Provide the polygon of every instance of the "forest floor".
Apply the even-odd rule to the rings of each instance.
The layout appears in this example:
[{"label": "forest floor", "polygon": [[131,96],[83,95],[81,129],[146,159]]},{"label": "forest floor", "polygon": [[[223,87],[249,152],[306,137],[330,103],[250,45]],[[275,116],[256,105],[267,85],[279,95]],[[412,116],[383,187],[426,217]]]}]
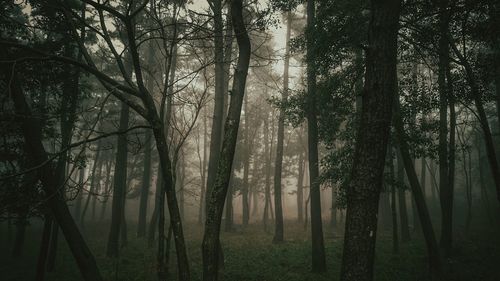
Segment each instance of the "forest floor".
[{"label": "forest floor", "polygon": [[[340,234],[335,235],[329,227],[325,225],[325,242],[328,271],[323,274],[314,274],[310,272],[310,233],[300,224],[287,224],[285,230],[286,243],[272,244],[272,233],[265,232],[260,225],[251,225],[244,229],[238,226],[234,232],[222,234],[222,245],[224,250],[225,264],[223,271],[223,280],[232,281],[308,281],[338,280],[342,255],[342,239]],[[444,280],[457,281],[500,281],[500,230],[498,226],[470,230],[468,237],[456,234],[454,258],[446,260],[447,276]],[[122,251],[120,258],[114,259],[106,258],[105,253],[108,230],[108,225],[89,225],[85,233],[105,280],[142,281],[156,280],[155,248],[148,248],[145,239],[135,238],[135,225],[129,225],[129,243]],[[378,236],[375,266],[375,281],[421,281],[428,280],[425,247],[422,238],[414,234],[414,240],[400,245],[400,254],[392,254],[392,239],[389,233],[382,233]],[[27,229],[26,243],[22,258],[14,259],[10,258],[10,243],[0,243],[0,280],[9,281],[33,280],[41,233],[40,227],[30,225]],[[47,280],[81,280],[80,274],[64,241],[60,240],[55,271],[47,274]],[[200,226],[188,225],[185,230],[188,247],[192,280],[201,280],[201,248],[202,230]],[[174,277],[176,271],[174,246],[172,246],[170,269]],[[0,241],[5,242],[6,234],[4,227]]]}]

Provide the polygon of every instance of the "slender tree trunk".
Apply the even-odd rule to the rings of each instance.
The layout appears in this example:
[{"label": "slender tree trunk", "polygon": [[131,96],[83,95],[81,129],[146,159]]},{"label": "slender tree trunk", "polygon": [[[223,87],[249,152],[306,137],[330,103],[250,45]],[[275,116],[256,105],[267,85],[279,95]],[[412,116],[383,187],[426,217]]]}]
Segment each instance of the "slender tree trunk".
[{"label": "slender tree trunk", "polygon": [[[297,214],[298,222],[301,223],[303,222],[303,191],[304,173],[305,163],[304,156],[304,152],[301,150],[299,153],[298,169],[297,188]],[[333,199],[334,195],[333,187],[332,189],[332,219],[333,217],[333,206],[334,204]]]},{"label": "slender tree trunk", "polygon": [[306,42],[307,48],[306,54],[307,66],[307,108],[306,112],[308,131],[308,155],[309,169],[311,220],[312,254],[312,272],[322,272],[326,271],[325,253],[324,247],[322,221],[321,200],[321,195],[319,177],[318,132],[316,101],[316,63],[314,38],[315,34],[314,30],[315,22],[315,4],[314,0],[307,0],[307,7]]},{"label": "slender tree trunk", "polygon": [[392,147],[390,146],[391,152],[390,150],[389,157],[389,164],[391,184],[390,185],[391,191],[390,189],[391,199],[391,211],[392,225],[393,247],[393,253],[397,254],[398,252],[399,254],[399,246],[398,223],[397,214],[396,195],[396,191],[395,178],[394,163]]},{"label": "slender tree trunk", "polygon": [[45,215],[45,216],[42,236],[38,258],[36,272],[35,281],[42,281],[45,279],[46,265],[47,258],[48,254],[50,239],[50,234],[52,227],[52,220],[51,215]]},{"label": "slender tree trunk", "polygon": [[[118,136],[117,144],[116,165],[115,165],[113,193],[112,200],[112,205],[111,226],[108,238],[107,251],[107,257],[117,257],[119,254],[119,246],[120,228],[122,225],[124,213],[125,194],[127,185],[126,181],[127,177],[127,138],[126,133]],[[119,130],[123,131],[127,130],[129,122],[129,106],[122,102],[120,114]]]},{"label": "slender tree trunk", "polygon": [[[416,203],[414,197],[413,192],[411,193],[412,201],[411,199],[412,205],[412,218],[413,228],[413,232],[417,234],[421,231],[421,226],[419,222],[418,212],[417,210]],[[413,163],[415,164],[415,162]],[[415,167],[415,165],[413,166]]]},{"label": "slender tree trunk", "polygon": [[124,200],[123,207],[124,211],[122,213],[122,220],[120,228],[120,242],[119,240],[120,245],[120,249],[126,247],[128,244],[128,234],[126,216],[125,212],[126,200],[126,194],[123,198]]},{"label": "slender tree trunk", "polygon": [[271,178],[271,158],[270,147],[269,142],[270,144],[269,131],[269,117],[267,114],[264,118],[264,139],[265,173],[265,184],[264,199],[265,203],[264,205],[263,222],[264,230],[267,231],[268,222],[270,211],[270,200],[271,194],[270,190]]},{"label": "slender tree trunk", "polygon": [[206,179],[207,151],[207,142],[208,142],[207,138],[208,134],[207,127],[207,119],[205,115],[203,117],[203,126],[204,130],[203,135],[203,152],[202,161],[200,169],[201,182],[200,184],[201,188],[200,195],[200,202],[198,216],[198,222],[201,226],[202,225],[204,216],[204,212],[205,208],[204,204],[205,200],[206,184]]},{"label": "slender tree trunk", "polygon": [[470,224],[472,213],[472,198],[471,175],[469,167],[470,167],[470,152],[466,149],[462,149],[462,157],[463,169],[465,180],[465,194],[466,208],[467,206],[466,212],[465,219],[466,217],[465,224],[465,233],[468,234],[470,226]]},{"label": "slender tree trunk", "polygon": [[233,26],[239,49],[238,61],[233,80],[232,94],[227,118],[225,124],[224,135],[222,149],[218,163],[217,174],[213,187],[211,187],[207,196],[207,215],[202,246],[203,260],[203,281],[216,281],[218,274],[219,255],[220,243],[219,237],[221,220],[230,177],[236,144],[242,106],[251,52],[251,46],[250,42],[243,18],[243,5],[241,0],[233,0],[231,3],[231,15]]},{"label": "slender tree trunk", "polygon": [[[176,195],[175,185],[173,181],[172,168],[172,164],[169,158],[169,151],[166,141],[167,139],[161,122],[157,119],[154,123],[153,130],[160,159],[160,166],[161,166],[164,183],[160,185],[160,193],[158,213],[159,217],[158,224],[159,247],[158,256],[158,266],[163,268],[163,254],[164,256],[163,245],[164,239],[160,239],[164,236],[164,199],[166,195],[168,209],[176,248],[177,258],[177,263],[179,276],[179,280],[186,281],[190,279],[189,267],[183,231],[182,222]],[[164,272],[159,271],[159,276],[162,281],[165,277]]]},{"label": "slender tree trunk", "polygon": [[28,223],[26,214],[27,210],[25,212],[23,209],[22,213],[18,214],[18,217],[15,223],[16,228],[15,226],[16,231],[15,235],[15,239],[12,252],[12,257],[14,258],[18,258],[22,256],[23,251],[25,243],[26,231],[26,226]]},{"label": "slender tree trunk", "polygon": [[250,151],[249,130],[249,126],[248,97],[246,94],[244,97],[244,131],[244,148],[243,171],[242,198],[242,222],[243,226],[247,226],[249,222],[250,209],[249,200],[249,173],[251,152]]},{"label": "slender tree trunk", "polygon": [[55,270],[55,264],[57,253],[59,237],[59,227],[56,221],[54,221],[52,225],[52,226],[49,249],[47,265],[47,272],[51,272]]},{"label": "slender tree trunk", "polygon": [[[251,212],[251,216],[255,218],[259,213],[259,203],[258,192],[257,185],[258,187],[257,163],[258,162],[254,161],[252,167],[252,179],[251,183],[252,189],[251,188],[252,202],[251,200],[252,205]],[[253,140],[251,146],[253,150],[254,143],[254,141]],[[254,134],[258,132],[256,130]]]},{"label": "slender tree trunk", "polygon": [[[390,190],[388,190],[388,188],[385,188],[384,191],[380,194],[378,222],[378,224],[377,228],[381,230],[387,231],[391,229],[391,216],[390,195]],[[387,187],[388,186],[384,184],[385,187]]]},{"label": "slender tree trunk", "polygon": [[[398,199],[399,211],[401,227],[401,242],[407,242],[411,240],[409,227],[408,223],[408,219],[406,197],[406,190],[401,188],[398,191]],[[402,187],[405,183],[404,178],[404,166],[402,158],[399,150],[396,152],[397,156],[397,181]]]},{"label": "slender tree trunk", "polygon": [[429,171],[431,174],[431,191],[432,207],[431,209],[436,207],[437,201],[437,193],[439,193],[439,190],[436,178],[436,165],[434,161],[432,160],[431,159],[429,167]]},{"label": "slender tree trunk", "polygon": [[94,162],[91,174],[91,181],[89,191],[84,205],[80,219],[80,225],[83,229],[84,226],[85,216],[87,212],[89,204],[92,198],[95,197],[96,183],[96,170],[101,169],[102,161],[100,161],[100,142],[98,142],[95,155]]},{"label": "slender tree trunk", "polygon": [[185,176],[186,178],[185,167],[186,165],[183,152],[181,148],[181,156],[179,176],[179,187],[180,199],[179,197],[180,205],[180,209],[181,217],[184,222],[185,218]]},{"label": "slender tree trunk", "polygon": [[442,271],[442,264],[438,245],[429,213],[417,175],[415,171],[414,163],[410,155],[408,145],[406,141],[407,137],[405,133],[402,119],[400,112],[399,98],[397,95],[394,99],[394,118],[393,120],[397,138],[397,142],[411,189],[418,213],[428,252],[428,259],[430,272],[433,277],[440,278]]},{"label": "slender tree trunk", "polygon": [[162,193],[162,187],[163,183],[161,167],[159,163],[158,167],[156,184],[155,199],[155,203],[148,230],[148,247],[152,247],[154,243],[155,238],[156,228],[158,224],[158,213],[160,197],[165,195]]},{"label": "slender tree trunk", "polygon": [[336,190],[335,192],[336,187],[332,186],[331,193],[331,201],[332,199],[331,205],[330,224],[332,227],[336,227],[338,223],[337,220],[337,204],[336,199],[337,201],[336,194]]},{"label": "slender tree trunk", "polygon": [[439,30],[440,34],[439,45],[438,83],[439,93],[439,146],[438,150],[439,158],[439,180],[441,211],[442,215],[441,224],[441,238],[440,243],[446,256],[449,256],[452,245],[452,238],[453,192],[449,180],[448,137],[448,125],[447,120],[448,110],[448,99],[450,94],[448,91],[446,76],[449,67],[449,50],[448,29],[450,13],[447,11],[449,0],[439,0],[438,6],[440,10],[439,21]]},{"label": "slender tree trunk", "polygon": [[152,134],[150,130],[147,130],[146,135],[146,140],[144,145],[145,149],[144,162],[144,167],[141,190],[139,211],[138,224],[137,237],[144,237],[146,234],[147,207],[148,205],[149,191],[151,180],[151,144]]},{"label": "slender tree trunk", "polygon": [[[83,198],[84,187],[85,167],[81,167],[79,168],[78,169],[79,173],[78,174],[78,192],[76,197],[75,208],[75,220],[77,220],[81,218]],[[85,155],[85,148],[83,148],[83,152],[84,151],[82,155]]]},{"label": "slender tree trunk", "polygon": [[383,173],[388,144],[392,112],[392,105],[396,95],[397,83],[396,71],[397,57],[397,38],[401,0],[383,0],[381,1],[371,1],[371,18],[368,30],[368,46],[366,52],[366,61],[365,82],[362,99],[362,111],[357,135],[354,159],[347,196],[347,208],[345,234],[341,276],[341,281],[373,281],[373,265],[375,253],[375,245],[379,197],[383,181]]},{"label": "slender tree trunk", "polygon": [[211,193],[211,189],[214,184],[217,171],[217,167],[220,155],[224,115],[224,100],[225,96],[224,87],[224,80],[225,76],[224,69],[224,39],[222,13],[222,0],[214,0],[213,3],[214,25],[214,39],[215,61],[215,96],[213,118],[212,128],[210,140],[210,150],[208,163],[207,182],[207,194]]},{"label": "slender tree trunk", "polygon": [[[91,221],[94,222],[96,221],[96,207],[98,199],[97,198],[102,195],[101,194],[103,191],[101,184],[102,172],[102,167],[104,164],[105,160],[101,160],[101,162],[97,171],[97,173],[95,177],[96,182],[95,189],[95,193],[93,197],[91,198],[92,202]],[[94,179],[95,178],[91,179],[94,180]]]},{"label": "slender tree trunk", "polygon": [[[273,239],[273,243],[278,243],[284,241],[283,211],[282,204],[282,166],[284,145],[283,147],[284,139],[284,127],[285,113],[283,109],[280,109],[278,124],[277,140],[275,164],[274,177],[274,188],[275,220],[275,233]],[[292,15],[289,10],[286,15],[287,23],[286,32],[285,47],[284,70],[284,83],[281,101],[284,103],[288,100],[289,74],[290,41]]]},{"label": "slender tree trunk", "polygon": [[[66,65],[63,70],[67,75],[63,81],[62,90],[63,94],[61,102],[61,115],[60,120],[61,142],[61,148],[66,147],[71,143],[75,120],[77,121],[76,110],[80,93],[79,84],[79,69]],[[55,268],[55,261],[57,253],[59,228],[57,219],[55,219],[52,226],[51,237],[47,265],[47,271],[52,272]],[[68,153],[64,153],[58,158],[56,166],[57,186],[62,189],[61,193],[64,199],[65,184],[67,175],[67,170],[70,151]],[[75,53],[74,46],[67,44],[64,49],[65,55],[69,57],[74,57]],[[80,60],[80,51],[78,55],[78,60]]]},{"label": "slender tree trunk", "polygon": [[[113,184],[111,176],[111,169],[113,165],[113,161],[110,159],[106,168],[106,177],[104,187],[104,196],[101,209],[100,216],[99,220],[102,222],[105,218],[106,208],[108,204],[110,191]],[[113,153],[110,154],[113,155]],[[112,152],[114,151],[113,149]]]},{"label": "slender tree trunk", "polygon": [[421,163],[420,174],[420,182],[422,187],[422,191],[425,199],[427,195],[426,188],[427,190],[427,174],[426,161],[424,157],[422,157],[421,160],[420,165]]},{"label": "slender tree trunk", "polygon": [[479,177],[481,193],[481,199],[485,208],[485,211],[488,217],[490,223],[493,221],[491,215],[491,213],[489,205],[489,198],[485,184],[483,168],[484,167],[483,162],[480,143],[481,143],[478,136],[476,142],[476,143],[478,161],[476,162],[478,163]]}]

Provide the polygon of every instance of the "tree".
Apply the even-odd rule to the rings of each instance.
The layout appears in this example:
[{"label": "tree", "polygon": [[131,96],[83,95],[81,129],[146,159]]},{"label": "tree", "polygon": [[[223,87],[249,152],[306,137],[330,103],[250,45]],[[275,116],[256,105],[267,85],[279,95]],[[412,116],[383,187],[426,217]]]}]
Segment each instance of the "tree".
[{"label": "tree", "polygon": [[366,67],[364,87],[362,97],[362,111],[356,139],[356,145],[350,183],[347,192],[347,206],[345,238],[341,271],[341,281],[347,281],[352,280],[361,281],[373,279],[373,265],[375,249],[378,204],[383,178],[383,173],[392,114],[392,104],[396,95],[397,81],[396,73],[397,53],[397,39],[401,1],[397,0],[386,0],[382,1],[371,1],[371,18],[368,31],[368,43],[365,63]]},{"label": "tree", "polygon": [[[447,121],[448,111],[448,100],[450,96],[448,89],[446,78],[449,67],[449,51],[448,28],[451,15],[448,8],[448,0],[439,0],[438,5],[440,11],[439,18],[439,57],[438,74],[439,96],[439,174],[440,200],[442,213],[441,228],[441,244],[446,254],[449,255],[451,250],[452,240],[453,188],[449,181],[449,176],[448,125]],[[454,132],[450,130],[450,138]]]},{"label": "tree", "polygon": [[57,189],[57,179],[55,175],[55,170],[52,165],[44,164],[48,162],[48,157],[41,140],[39,125],[36,118],[32,116],[31,111],[27,104],[23,91],[19,82],[13,65],[9,64],[2,73],[4,78],[5,84],[10,86],[8,91],[13,100],[16,114],[25,117],[20,120],[20,124],[25,141],[27,151],[37,165],[42,164],[38,175],[43,187],[44,192],[48,201],[48,205],[56,221],[61,228],[77,264],[84,279],[88,281],[93,280],[103,280],[97,267],[95,260],[77,227],[61,194]]},{"label": "tree", "polygon": [[[284,132],[285,118],[284,109],[281,109],[279,113],[276,152],[274,175],[274,193],[275,215],[275,231],[273,239],[274,244],[284,241],[283,211],[282,208],[282,175],[283,153]],[[281,100],[282,103],[286,103],[288,97],[289,85],[289,71],[290,49],[290,39],[291,33],[292,15],[291,11],[286,11],[286,26],[285,49],[284,61],[283,88]]]},{"label": "tree", "polygon": [[217,174],[213,186],[207,195],[207,214],[202,247],[203,259],[203,281],[217,280],[218,273],[219,253],[220,243],[219,238],[222,215],[225,199],[227,193],[236,144],[242,106],[251,52],[251,45],[245,25],[243,14],[243,5],[241,0],[233,0],[231,3],[231,14],[232,22],[238,46],[238,59],[233,80],[230,103],[227,117],[225,122],[223,143],[217,168]]},{"label": "tree", "polygon": [[313,0],[307,0],[307,34],[306,34],[307,48],[306,58],[307,62],[307,110],[306,110],[308,134],[308,152],[309,174],[311,206],[311,224],[312,246],[312,270],[315,272],[322,272],[326,270],[321,211],[320,185],[319,178],[318,135],[318,129],[316,111],[316,71],[314,43],[315,9],[315,5]]},{"label": "tree", "polygon": [[[123,226],[122,226],[124,214],[126,189],[127,169],[127,138],[125,134],[118,136],[116,160],[115,170],[113,183],[114,183],[113,189],[112,206],[111,228],[110,229],[107,247],[107,257],[117,257],[119,253],[119,243],[120,231]],[[120,113],[119,131],[124,131],[128,128],[129,118],[129,106],[122,102]]]}]

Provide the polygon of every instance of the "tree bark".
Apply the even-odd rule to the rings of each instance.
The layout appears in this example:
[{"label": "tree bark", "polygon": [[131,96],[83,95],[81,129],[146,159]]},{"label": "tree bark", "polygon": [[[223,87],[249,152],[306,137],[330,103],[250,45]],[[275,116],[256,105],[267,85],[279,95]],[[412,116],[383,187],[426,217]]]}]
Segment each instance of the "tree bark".
[{"label": "tree bark", "polygon": [[225,219],[225,232],[229,232],[233,230],[234,217],[233,216],[233,190],[231,182],[234,177],[234,170],[233,170],[230,177],[228,191],[226,198],[225,208],[226,212]]},{"label": "tree bark", "polygon": [[[210,189],[214,185],[221,148],[222,133],[223,129],[224,111],[224,98],[225,94],[224,89],[224,79],[225,75],[224,70],[224,37],[223,30],[222,7],[222,0],[214,0],[213,3],[214,27],[214,39],[215,61],[215,96],[212,128],[210,140],[210,148],[208,164],[207,179],[207,194],[211,193]],[[208,195],[206,199],[208,201]]]},{"label": "tree bark", "polygon": [[366,62],[365,81],[362,98],[362,111],[356,139],[355,153],[347,195],[347,209],[344,246],[341,273],[341,281],[373,281],[373,266],[375,251],[378,203],[383,181],[383,173],[387,149],[392,113],[392,104],[396,95],[397,81],[396,75],[397,53],[397,38],[401,0],[383,0],[381,1],[371,1],[371,18],[368,31],[368,46],[366,52]]},{"label": "tree bark", "polygon": [[216,281],[218,274],[219,253],[220,243],[219,237],[221,221],[225,198],[227,193],[236,144],[242,106],[251,52],[251,45],[245,25],[243,17],[243,5],[241,0],[233,0],[231,3],[231,15],[233,26],[239,49],[238,61],[233,80],[232,94],[227,118],[225,122],[224,135],[222,149],[218,163],[217,172],[213,187],[209,191],[207,195],[207,216],[205,224],[205,230],[202,247],[203,261],[203,281]]}]

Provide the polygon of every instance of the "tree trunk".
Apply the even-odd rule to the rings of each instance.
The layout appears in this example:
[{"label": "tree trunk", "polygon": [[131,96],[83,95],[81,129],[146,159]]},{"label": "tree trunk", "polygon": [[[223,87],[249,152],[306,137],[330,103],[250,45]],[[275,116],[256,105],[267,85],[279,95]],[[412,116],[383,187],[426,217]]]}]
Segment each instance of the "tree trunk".
[{"label": "tree trunk", "polygon": [[52,225],[52,226],[49,249],[47,265],[47,271],[50,272],[54,271],[55,267],[55,264],[57,253],[59,237],[59,227],[57,223],[57,221],[54,221]]},{"label": "tree trunk", "polygon": [[207,138],[208,134],[207,129],[207,119],[205,114],[204,113],[203,120],[203,126],[204,130],[203,135],[203,152],[202,161],[200,169],[201,182],[200,183],[201,188],[200,193],[200,201],[198,215],[198,224],[202,225],[204,216],[204,212],[205,208],[204,207],[206,187],[206,170],[207,158],[207,142],[208,142]]},{"label": "tree trunk", "polygon": [[[301,150],[299,153],[298,171],[297,186],[297,213],[298,223],[302,223],[304,219],[303,210],[303,191],[304,173],[305,163],[304,156],[304,152]],[[332,187],[332,215],[333,213],[333,205],[334,207],[333,196],[334,192]],[[333,214],[332,217],[333,219]]]},{"label": "tree trunk", "polygon": [[18,214],[18,218],[16,220],[15,224],[16,228],[15,239],[12,252],[12,257],[14,258],[18,258],[22,256],[23,251],[25,243],[26,231],[26,226],[28,223],[26,215],[27,209],[26,212],[23,209],[22,213]]},{"label": "tree trunk", "polygon": [[158,212],[160,197],[165,195],[162,192],[162,187],[163,183],[161,167],[159,163],[158,167],[157,176],[155,195],[155,203],[152,215],[150,221],[148,231],[148,247],[152,247],[154,243],[155,238],[156,228],[158,224]]},{"label": "tree trunk", "polygon": [[97,169],[96,179],[94,179],[98,182],[96,182],[95,193],[93,197],[92,198],[92,204],[91,221],[94,222],[96,221],[96,208],[98,199],[97,199],[103,192],[102,185],[101,187],[102,167],[104,164],[104,160],[102,160],[100,164],[98,171]]},{"label": "tree trunk", "polygon": [[[282,172],[284,133],[284,127],[285,113],[283,109],[280,109],[278,124],[276,152],[274,176],[274,193],[275,215],[275,231],[273,239],[273,243],[278,243],[284,241],[283,211],[281,194],[282,196]],[[284,74],[283,76],[284,82],[281,100],[282,103],[286,103],[288,98],[289,76],[290,41],[292,16],[290,11],[288,11],[286,16],[287,22],[285,44]]]},{"label": "tree trunk", "polygon": [[447,11],[448,5],[448,0],[439,0],[438,6],[440,10],[439,21],[439,52],[438,75],[439,101],[439,143],[438,147],[439,161],[439,182],[441,210],[442,215],[441,220],[441,239],[440,243],[447,257],[450,253],[452,244],[452,227],[453,203],[452,190],[449,183],[448,150],[448,126],[447,119],[448,99],[449,95],[446,83],[446,74],[449,67],[449,51],[448,28],[450,15]]},{"label": "tree trunk", "polygon": [[368,46],[366,52],[366,61],[365,82],[362,99],[362,111],[356,141],[355,153],[347,196],[347,208],[344,246],[341,276],[341,281],[373,281],[373,265],[375,253],[375,245],[379,197],[383,181],[383,173],[387,149],[392,113],[392,105],[396,94],[397,80],[396,75],[397,53],[397,37],[399,26],[400,0],[383,0],[381,1],[371,1],[371,17],[368,34]]},{"label": "tree trunk", "polygon": [[426,175],[427,170],[426,165],[426,161],[424,157],[423,156],[420,160],[421,167],[420,170],[420,182],[422,187],[422,191],[425,199],[426,199],[427,193],[426,191],[427,187],[427,173]]},{"label": "tree trunk", "polygon": [[389,160],[390,177],[391,181],[390,188],[392,189],[390,190],[391,196],[391,211],[392,225],[393,247],[393,253],[397,254],[398,252],[399,254],[399,246],[398,223],[397,215],[396,196],[396,189],[394,168],[393,150],[391,146],[390,148],[391,150],[389,154],[390,159]]},{"label": "tree trunk", "polygon": [[269,142],[270,144],[269,129],[269,117],[267,114],[264,118],[264,143],[265,165],[265,183],[264,200],[265,202],[264,206],[263,221],[264,230],[267,231],[268,221],[270,213],[270,200],[271,194],[270,190],[271,178],[271,158],[270,147]]},{"label": "tree trunk", "polygon": [[312,255],[312,272],[322,272],[326,271],[325,255],[322,224],[321,198],[321,194],[319,178],[318,134],[317,114],[316,103],[316,64],[314,36],[316,36],[314,31],[315,19],[315,5],[314,0],[307,0],[307,7],[306,41],[307,49],[306,53],[307,67],[307,108],[306,112],[308,131],[308,154],[309,170],[311,221]]},{"label": "tree trunk", "polygon": [[249,180],[250,156],[251,158],[250,150],[249,131],[248,97],[246,94],[244,97],[244,146],[243,173],[242,196],[242,222],[243,226],[247,226],[249,222],[249,217],[250,213],[249,206],[250,208],[249,201]]},{"label": "tree trunk", "polygon": [[[391,228],[391,216],[390,195],[390,190],[385,189],[381,192],[380,196],[378,212],[379,213],[378,218],[378,224],[377,228],[382,231],[389,231]],[[385,185],[383,185],[387,187],[389,186]]]},{"label": "tree trunk", "polygon": [[[401,188],[398,191],[398,197],[399,211],[401,227],[401,242],[407,242],[411,240],[409,226],[408,221],[408,217],[406,197],[406,190]],[[402,187],[405,183],[404,178],[404,167],[403,160],[399,151],[396,152],[397,156],[397,180],[398,184]]]},{"label": "tree trunk", "polygon": [[84,226],[85,216],[87,212],[89,204],[92,198],[95,197],[96,181],[97,176],[96,175],[96,170],[101,169],[102,161],[100,161],[100,143],[99,141],[96,148],[96,152],[92,169],[91,176],[91,181],[89,191],[84,205],[80,219],[80,225],[83,229]]},{"label": "tree trunk", "polygon": [[219,161],[218,160],[217,175],[213,187],[211,187],[207,196],[207,215],[202,247],[203,259],[203,281],[217,281],[218,271],[220,240],[219,239],[221,221],[225,198],[227,193],[236,144],[244,93],[250,58],[251,50],[250,40],[248,36],[243,18],[243,5],[241,0],[233,0],[231,3],[231,16],[235,34],[239,49],[238,61],[233,80],[232,94],[227,118],[225,124],[223,143]]},{"label": "tree trunk", "polygon": [[41,243],[40,244],[40,249],[37,262],[35,281],[42,281],[45,279],[46,265],[48,254],[50,239],[50,235],[52,227],[52,217],[48,214],[44,216],[44,223]]},{"label": "tree trunk", "polygon": [[[111,188],[112,184],[113,186],[111,175],[111,169],[113,165],[113,161],[110,159],[106,168],[106,177],[104,185],[104,196],[102,204],[102,206],[99,219],[101,222],[104,220],[106,211],[106,207],[108,203],[109,199],[109,195]],[[113,155],[113,153],[110,154]],[[112,152],[114,151],[113,149]]]},{"label": "tree trunk", "polygon": [[[222,13],[222,0],[214,0],[213,3],[214,25],[214,39],[215,61],[215,96],[212,128],[210,140],[210,150],[208,163],[207,180],[207,194],[210,194],[215,180],[221,147],[222,133],[222,129],[224,117],[224,99],[225,95],[224,88],[224,80],[225,76],[224,69],[224,39]],[[208,201],[208,195],[206,199]]]},{"label": "tree trunk", "polygon": [[428,252],[428,259],[431,276],[439,278],[441,276],[442,264],[439,249],[431,220],[423,194],[415,169],[413,160],[411,158],[408,145],[406,141],[407,137],[404,128],[402,118],[400,114],[400,109],[399,98],[397,95],[394,99],[394,119],[393,119],[396,135],[397,143],[405,169],[409,183],[411,188],[418,213]]},{"label": "tree trunk", "polygon": [[484,167],[483,162],[481,149],[479,137],[475,137],[478,139],[476,141],[477,145],[476,145],[478,161],[477,160],[479,175],[480,186],[481,192],[481,199],[485,208],[485,211],[488,217],[490,223],[493,222],[491,215],[491,213],[489,203],[490,203],[489,198],[485,184],[485,182],[483,168]]},{"label": "tree trunk", "polygon": [[149,191],[151,180],[151,143],[152,135],[151,130],[147,130],[146,135],[146,140],[144,145],[145,149],[144,162],[144,168],[140,198],[140,200],[137,236],[140,237],[144,237],[146,234],[147,207],[148,205]]},{"label": "tree trunk", "polygon": [[[79,220],[81,217],[82,210],[82,206],[84,187],[85,167],[79,167],[78,170],[78,182],[77,189],[78,189],[76,198],[75,207],[75,220]],[[83,152],[82,155],[85,155],[85,148],[83,148]]]},{"label": "tree trunk", "polygon": [[[127,177],[127,138],[126,134],[122,134],[117,137],[117,150],[115,163],[114,181],[112,203],[111,225],[108,238],[107,251],[106,253],[108,257],[118,257],[119,253],[119,246],[120,228],[122,224],[124,213],[125,194],[127,185],[126,181]],[[129,106],[122,102],[121,106],[119,126],[119,131],[124,131],[128,129],[129,119]]]}]

